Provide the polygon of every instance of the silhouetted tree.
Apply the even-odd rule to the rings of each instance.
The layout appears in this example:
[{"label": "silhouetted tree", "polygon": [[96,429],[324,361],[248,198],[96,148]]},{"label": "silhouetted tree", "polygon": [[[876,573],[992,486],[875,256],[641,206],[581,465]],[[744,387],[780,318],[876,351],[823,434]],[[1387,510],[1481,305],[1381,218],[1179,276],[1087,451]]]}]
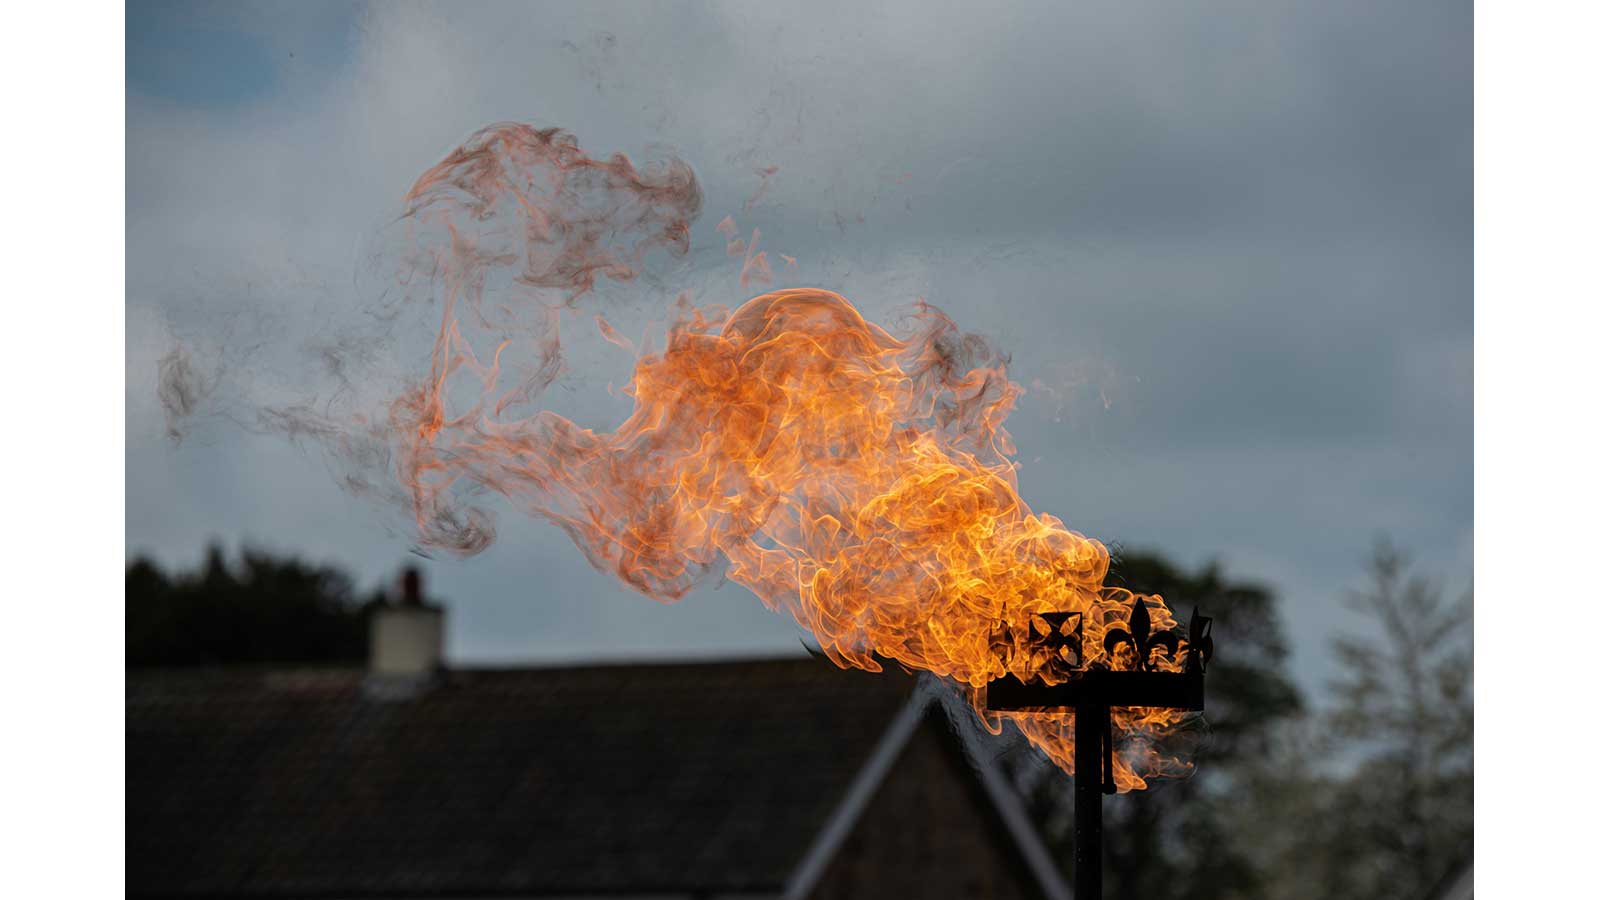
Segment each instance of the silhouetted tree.
[{"label": "silhouetted tree", "polygon": [[1306,796],[1289,802],[1302,823],[1282,846],[1277,880],[1284,895],[1354,898],[1422,898],[1459,863],[1471,858],[1473,815],[1471,592],[1449,602],[1435,582],[1411,572],[1409,558],[1385,540],[1377,545],[1370,564],[1371,583],[1349,597],[1350,607],[1377,628],[1375,636],[1338,636],[1333,645],[1343,670],[1332,686],[1333,703],[1322,719],[1322,732],[1308,743],[1310,753],[1330,761],[1328,770],[1299,788]]},{"label": "silhouetted tree", "polygon": [[329,662],[361,660],[366,654],[366,609],[378,596],[359,603],[350,578],[336,569],[245,549],[237,566],[230,567],[220,547],[212,545],[200,569],[166,575],[154,561],[139,557],[127,566],[125,584],[127,666],[179,666],[279,662]]}]

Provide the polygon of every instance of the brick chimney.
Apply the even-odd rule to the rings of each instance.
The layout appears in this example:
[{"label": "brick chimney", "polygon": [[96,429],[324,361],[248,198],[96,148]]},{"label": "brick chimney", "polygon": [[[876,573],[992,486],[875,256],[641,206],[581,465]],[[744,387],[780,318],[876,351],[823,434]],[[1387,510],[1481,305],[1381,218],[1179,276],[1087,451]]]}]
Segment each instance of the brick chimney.
[{"label": "brick chimney", "polygon": [[402,578],[402,594],[399,604],[383,604],[371,616],[370,633],[369,674],[387,680],[423,680],[437,673],[442,667],[444,613],[441,607],[427,603],[423,596],[420,572],[414,567],[407,567]]}]

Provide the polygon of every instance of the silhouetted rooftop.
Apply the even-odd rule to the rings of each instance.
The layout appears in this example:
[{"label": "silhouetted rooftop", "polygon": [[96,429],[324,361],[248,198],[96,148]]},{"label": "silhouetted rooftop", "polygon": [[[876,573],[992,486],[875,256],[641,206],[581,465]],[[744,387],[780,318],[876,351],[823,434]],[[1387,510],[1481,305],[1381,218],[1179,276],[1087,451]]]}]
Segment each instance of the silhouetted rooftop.
[{"label": "silhouetted rooftop", "polygon": [[915,681],[904,674],[843,671],[822,660],[801,659],[694,664],[453,671],[411,699],[380,699],[364,689],[361,669],[130,670],[127,674],[127,880],[130,894],[395,895],[770,891],[780,888],[908,698]]}]

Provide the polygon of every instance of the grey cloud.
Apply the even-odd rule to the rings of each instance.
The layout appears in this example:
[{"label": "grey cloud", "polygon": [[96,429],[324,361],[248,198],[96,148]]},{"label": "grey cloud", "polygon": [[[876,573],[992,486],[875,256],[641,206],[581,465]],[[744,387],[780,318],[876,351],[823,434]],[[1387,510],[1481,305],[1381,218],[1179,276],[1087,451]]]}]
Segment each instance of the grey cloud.
[{"label": "grey cloud", "polygon": [[[128,548],[190,559],[208,534],[286,541],[354,563],[371,579],[399,561],[407,542],[331,486],[313,453],[219,428],[175,452],[165,442],[154,377],[169,326],[206,330],[225,308],[299,326],[359,295],[359,247],[419,172],[484,123],[515,118],[568,128],[598,153],[669,146],[696,166],[707,196],[691,259],[599,297],[634,334],[681,285],[704,301],[738,303],[737,268],[713,228],[725,213],[800,265],[775,271],[777,285],[817,284],[844,292],[877,319],[920,294],[1011,351],[1018,381],[1086,375],[1105,384],[1071,387],[1071,403],[1031,390],[1014,419],[1029,502],[1094,537],[1168,549],[1191,561],[1218,556],[1285,589],[1305,681],[1320,681],[1327,661],[1314,647],[1342,621],[1335,598],[1360,578],[1360,554],[1375,532],[1388,531],[1457,581],[1471,556],[1471,5],[1466,3],[908,3],[816,9],[760,4],[376,4],[360,13],[344,64],[284,81],[280,94],[236,110],[197,110],[131,94],[128,112]],[[431,564],[438,589],[458,604],[451,650],[478,658],[796,648],[796,632],[734,586],[659,608],[594,574],[555,529],[505,518],[503,543],[475,562]],[[578,371],[551,399],[565,413],[605,425],[620,407],[603,386],[625,376],[604,347],[574,354]],[[287,391],[296,377],[292,355],[261,381]],[[314,24],[273,26],[273,47],[288,47]],[[766,165],[780,167],[760,201],[743,211]]]}]

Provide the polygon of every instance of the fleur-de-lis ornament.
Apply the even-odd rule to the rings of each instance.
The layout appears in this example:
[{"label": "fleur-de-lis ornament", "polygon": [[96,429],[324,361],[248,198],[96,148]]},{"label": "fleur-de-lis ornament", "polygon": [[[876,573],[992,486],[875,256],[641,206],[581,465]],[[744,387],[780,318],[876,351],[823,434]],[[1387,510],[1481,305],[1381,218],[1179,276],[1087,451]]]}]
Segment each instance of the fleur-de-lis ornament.
[{"label": "fleur-de-lis ornament", "polygon": [[1186,670],[1203,672],[1205,663],[1211,658],[1213,645],[1209,632],[1212,619],[1200,615],[1196,606],[1191,619],[1188,640],[1181,638],[1175,631],[1168,629],[1152,631],[1152,623],[1144,598],[1139,598],[1130,614],[1128,628],[1112,628],[1107,631],[1103,643],[1107,656],[1114,658],[1119,647],[1125,644],[1132,645],[1138,671],[1149,671],[1152,651],[1158,647],[1165,648],[1168,659],[1177,660],[1181,648],[1184,652]]},{"label": "fleur-de-lis ornament", "polygon": [[1200,615],[1197,605],[1193,610],[1188,631],[1187,650],[1185,661],[1185,671],[1204,673],[1206,664],[1211,660],[1214,650],[1214,646],[1210,631],[1213,618]]}]

